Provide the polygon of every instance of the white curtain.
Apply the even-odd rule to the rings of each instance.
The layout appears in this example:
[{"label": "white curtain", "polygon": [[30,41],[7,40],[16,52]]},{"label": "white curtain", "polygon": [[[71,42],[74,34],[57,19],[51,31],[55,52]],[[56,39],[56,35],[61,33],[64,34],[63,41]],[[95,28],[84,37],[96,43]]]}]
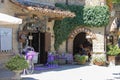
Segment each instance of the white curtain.
[{"label": "white curtain", "polygon": [[0,49],[1,51],[5,51],[12,50],[12,28],[0,28]]}]

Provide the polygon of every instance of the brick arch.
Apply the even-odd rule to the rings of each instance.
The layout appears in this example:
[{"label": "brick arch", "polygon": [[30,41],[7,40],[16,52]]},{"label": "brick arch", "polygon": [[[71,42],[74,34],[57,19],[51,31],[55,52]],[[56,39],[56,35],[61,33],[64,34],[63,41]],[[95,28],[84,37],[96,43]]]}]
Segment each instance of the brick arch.
[{"label": "brick arch", "polygon": [[68,52],[73,53],[73,41],[77,34],[79,34],[81,32],[85,32],[87,35],[88,36],[92,39],[96,39],[96,37],[95,33],[90,30],[90,29],[82,27],[83,28],[79,27],[75,29],[70,33],[70,34],[68,38],[68,39],[67,43],[68,41],[67,48]]}]

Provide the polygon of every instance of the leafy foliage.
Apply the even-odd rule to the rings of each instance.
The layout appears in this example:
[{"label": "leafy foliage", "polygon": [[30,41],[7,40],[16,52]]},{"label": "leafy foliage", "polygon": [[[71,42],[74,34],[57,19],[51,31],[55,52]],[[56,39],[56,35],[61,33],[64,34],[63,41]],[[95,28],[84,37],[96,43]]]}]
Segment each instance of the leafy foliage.
[{"label": "leafy foliage", "polygon": [[107,54],[110,55],[116,56],[116,55],[120,54],[120,50],[118,46],[116,45],[107,45]]},{"label": "leafy foliage", "polygon": [[58,4],[55,6],[58,6],[62,8],[68,10],[72,10],[70,11],[75,12],[76,16],[77,17],[71,18],[66,18],[62,20],[56,20],[55,23],[54,27],[55,39],[55,49],[58,49],[60,44],[63,44],[61,43],[67,39],[70,32],[75,28],[77,27],[75,26],[79,26],[84,24],[83,19],[83,8],[85,7],[81,6],[81,7],[74,5],[72,7],[70,6],[66,6]]},{"label": "leafy foliage", "polygon": [[76,54],[74,57],[76,62],[77,60],[78,64],[85,64],[88,59],[88,56],[84,55],[82,55]]},{"label": "leafy foliage", "polygon": [[89,26],[93,26],[97,27],[106,26],[108,24],[109,20],[109,14],[108,16],[109,12],[108,7],[104,6],[96,6],[92,7],[85,7],[84,10],[83,17],[84,15],[83,20],[85,25]]},{"label": "leafy foliage", "polygon": [[106,0],[107,5],[109,3],[120,3],[120,0]]},{"label": "leafy foliage", "polygon": [[[120,3],[120,0],[112,0],[113,3]],[[109,0],[109,1],[110,1],[111,0]]]},{"label": "leafy foliage", "polygon": [[24,57],[19,57],[21,56],[17,55],[13,57],[6,63],[6,67],[11,70],[13,71],[14,70],[22,70],[28,67],[28,64]]},{"label": "leafy foliage", "polygon": [[68,36],[72,30],[73,30],[77,27],[80,26],[78,27],[83,26],[81,27],[86,26],[91,27],[95,26],[93,27],[99,27],[106,26],[108,24],[109,20],[109,14],[108,7],[106,6],[102,6],[90,7],[86,7],[78,5],[68,5],[60,4],[56,4],[56,6],[66,10],[68,10],[75,13],[76,15],[76,17],[72,18],[66,18],[62,20],[56,20],[55,23],[54,27],[55,39],[55,49],[58,49],[60,44],[68,38]]}]

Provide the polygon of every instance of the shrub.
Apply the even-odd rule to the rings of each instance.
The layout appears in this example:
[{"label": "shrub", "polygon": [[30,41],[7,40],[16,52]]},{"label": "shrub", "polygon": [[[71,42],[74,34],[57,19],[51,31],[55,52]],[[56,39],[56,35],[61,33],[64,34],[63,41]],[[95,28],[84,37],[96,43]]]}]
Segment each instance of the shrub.
[{"label": "shrub", "polygon": [[15,56],[14,56],[11,58],[10,59],[6,64],[5,66],[9,69],[13,71],[20,70],[22,70],[28,67],[28,64],[24,57],[22,57],[18,55],[17,55]]},{"label": "shrub", "polygon": [[76,54],[74,57],[76,62],[79,64],[85,64],[88,59],[88,56],[84,55],[82,55]]},{"label": "shrub", "polygon": [[120,54],[120,50],[118,46],[116,45],[107,45],[107,54],[110,55],[115,56],[119,54]]}]

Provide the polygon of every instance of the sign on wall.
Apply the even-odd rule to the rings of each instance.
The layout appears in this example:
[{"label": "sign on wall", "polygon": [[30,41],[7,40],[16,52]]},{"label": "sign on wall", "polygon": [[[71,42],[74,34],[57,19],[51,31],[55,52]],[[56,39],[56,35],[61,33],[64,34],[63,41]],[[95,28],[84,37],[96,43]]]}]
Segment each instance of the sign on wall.
[{"label": "sign on wall", "polygon": [[12,28],[0,28],[0,51],[7,51],[12,49]]}]

